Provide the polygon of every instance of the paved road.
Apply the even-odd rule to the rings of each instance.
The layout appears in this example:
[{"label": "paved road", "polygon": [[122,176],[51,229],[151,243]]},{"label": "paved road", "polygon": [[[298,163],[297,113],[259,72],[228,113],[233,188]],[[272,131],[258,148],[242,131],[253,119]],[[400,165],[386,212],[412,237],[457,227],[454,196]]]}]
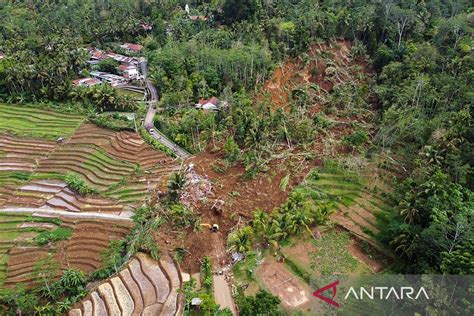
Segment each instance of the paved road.
[{"label": "paved road", "polygon": [[20,213],[35,214],[39,216],[61,216],[73,218],[90,219],[104,219],[126,221],[132,221],[130,216],[134,213],[128,212],[121,212],[124,214],[120,215],[106,214],[91,212],[73,212],[53,209],[33,208],[20,207],[18,208],[4,208],[0,209],[0,213]]},{"label": "paved road", "polygon": [[224,275],[214,275],[213,278],[214,290],[214,294],[215,302],[220,305],[221,308],[229,308],[232,312],[233,315],[237,315],[231,293],[231,289],[225,279]]},{"label": "paved road", "polygon": [[[156,105],[159,99],[159,96],[155,86],[151,82],[148,78],[148,70],[147,61],[143,58],[140,63],[141,70],[145,80],[146,87],[149,93],[148,108],[144,121],[144,127],[150,134],[154,138],[162,144],[174,151],[180,158],[185,159],[191,155],[187,151],[177,145],[169,139],[162,133],[155,128],[153,123],[153,119],[156,113]],[[152,130],[153,128],[153,132],[149,132]]]}]

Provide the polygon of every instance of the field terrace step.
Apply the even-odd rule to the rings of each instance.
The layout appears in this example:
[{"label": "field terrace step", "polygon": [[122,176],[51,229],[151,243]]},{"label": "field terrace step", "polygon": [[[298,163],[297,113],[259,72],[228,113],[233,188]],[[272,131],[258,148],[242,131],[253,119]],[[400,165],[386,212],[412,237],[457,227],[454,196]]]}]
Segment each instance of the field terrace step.
[{"label": "field terrace step", "polygon": [[156,302],[164,303],[168,297],[170,292],[170,286],[169,281],[163,273],[159,265],[157,265],[155,261],[149,257],[144,254],[138,254],[137,258],[140,262],[141,268],[144,273],[151,281],[156,291],[157,296],[156,297]]},{"label": "field terrace step", "polygon": [[171,291],[163,307],[162,312],[165,315],[169,315],[176,314],[179,308],[180,301],[179,297],[178,290],[181,286],[182,283],[180,271],[177,268],[177,267],[170,257],[160,260],[160,264],[163,269],[168,276],[170,283],[171,287]]},{"label": "field terrace step", "polygon": [[110,155],[118,159],[128,161],[132,163],[138,163],[145,169],[149,168],[161,163],[168,161],[172,161],[174,160],[162,152],[155,150],[142,140],[140,136],[136,133],[126,131],[116,132],[109,131],[91,124],[84,124],[72,137],[68,142],[68,144],[84,145],[90,144],[94,144],[101,147],[103,149]]},{"label": "field terrace step", "polygon": [[110,279],[110,282],[116,294],[119,305],[123,315],[132,315],[132,314],[134,310],[134,303],[132,297],[128,291],[126,287],[122,281],[119,277],[114,277]]},{"label": "field terrace step", "polygon": [[93,314],[94,316],[98,315],[97,316],[109,315],[105,304],[101,297],[99,296],[97,292],[96,293],[95,291],[91,293],[92,302],[93,306]]},{"label": "field terrace step", "polygon": [[100,267],[102,261],[100,255],[104,250],[108,249],[112,240],[118,240],[124,238],[129,231],[131,224],[126,224],[130,226],[119,226],[115,221],[104,221],[79,220],[75,223],[72,237],[63,243],[65,261],[73,266],[76,266],[88,273]]},{"label": "field terrace step", "polygon": [[129,269],[127,268],[123,270],[118,274],[126,287],[128,292],[132,298],[134,303],[134,309],[132,314],[133,316],[137,315],[141,315],[141,313],[145,307],[144,305],[144,301],[139,287],[135,280],[132,277]]},{"label": "field terrace step", "polygon": [[121,311],[113,290],[112,286],[108,283],[106,282],[98,286],[98,291],[103,299],[106,305],[109,315],[120,315]]},{"label": "field terrace step", "polygon": [[15,187],[10,185],[4,185],[0,186],[0,206],[4,206],[4,205],[12,195],[14,193],[15,189]]},{"label": "field terrace step", "polygon": [[89,196],[83,197],[70,190],[63,181],[57,180],[36,180],[20,187],[15,193],[10,195],[10,198],[3,203],[5,207],[35,207],[47,209],[54,209],[75,212],[93,212],[102,213],[119,214],[123,211],[124,206],[114,199]]},{"label": "field terrace step", "polygon": [[91,301],[89,300],[87,300],[82,303],[82,309],[84,313],[82,314],[85,316],[92,316],[93,314],[93,305]]},{"label": "field terrace step", "polygon": [[49,252],[59,264],[58,276],[65,268],[77,268],[83,270],[86,274],[100,267],[102,262],[100,254],[110,246],[110,241],[124,238],[133,224],[129,222],[107,219],[96,220],[90,219],[71,218],[60,216],[61,226],[73,229],[73,234],[68,240],[59,242],[51,247],[21,246],[16,243],[8,242],[6,251],[10,250],[7,265],[7,277],[5,282],[5,286],[10,287],[14,286],[17,282],[23,282],[27,285],[35,280],[31,275],[36,261],[46,258]]},{"label": "field terrace step", "polygon": [[[60,257],[54,250],[30,246],[31,247],[15,247],[11,248],[7,265],[7,277],[4,284],[5,287],[13,287],[18,283],[23,283],[27,285],[35,281],[36,279],[32,274],[34,270],[35,264],[38,261],[46,258],[48,254],[52,254],[54,259],[58,262],[60,262]],[[60,274],[63,267],[60,264],[57,273]]]},{"label": "field terrace step", "polygon": [[11,136],[4,134],[0,134],[0,151],[5,153],[0,156],[0,170],[7,171],[32,171],[35,169],[38,160],[44,158],[55,148],[57,142],[36,140]]},{"label": "field terrace step", "polygon": [[356,204],[353,204],[349,207],[342,205],[339,206],[339,210],[343,215],[350,219],[356,224],[367,229],[376,233],[379,231],[375,224],[376,222],[375,216],[366,210],[362,209],[361,207]]},{"label": "field terrace step", "polygon": [[157,261],[144,254],[139,253],[136,257],[132,258],[126,267],[116,275],[105,281],[92,290],[90,297],[86,297],[82,303],[77,303],[69,313],[69,315],[75,315],[80,310],[83,315],[90,315],[90,308],[88,311],[86,306],[91,300],[94,306],[94,313],[98,311],[95,309],[94,300],[99,302],[98,297],[102,300],[106,309],[101,315],[130,315],[134,316],[143,315],[176,315],[181,308],[182,300],[179,299],[178,289],[182,286],[179,269],[171,258],[167,258]]}]

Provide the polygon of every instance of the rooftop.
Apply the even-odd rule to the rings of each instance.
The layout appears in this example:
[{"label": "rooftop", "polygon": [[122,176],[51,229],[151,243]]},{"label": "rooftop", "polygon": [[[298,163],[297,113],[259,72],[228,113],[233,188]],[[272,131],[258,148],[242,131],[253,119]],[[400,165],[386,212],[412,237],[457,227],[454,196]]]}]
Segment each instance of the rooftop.
[{"label": "rooftop", "polygon": [[123,49],[134,51],[134,52],[138,52],[142,50],[143,48],[143,46],[142,45],[129,43],[126,43],[124,44],[119,47],[125,48]]}]

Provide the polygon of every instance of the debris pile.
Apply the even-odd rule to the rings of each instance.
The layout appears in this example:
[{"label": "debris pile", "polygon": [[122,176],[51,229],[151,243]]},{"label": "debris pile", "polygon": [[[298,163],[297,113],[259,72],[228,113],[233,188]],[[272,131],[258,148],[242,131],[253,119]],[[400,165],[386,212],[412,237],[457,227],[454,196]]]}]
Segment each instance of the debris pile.
[{"label": "debris pile", "polygon": [[189,164],[185,173],[186,181],[185,187],[183,188],[182,192],[180,199],[183,204],[189,207],[195,207],[200,202],[207,202],[208,198],[214,196],[213,189],[213,185],[211,181],[206,176],[202,176],[197,173],[194,169],[194,164]]}]

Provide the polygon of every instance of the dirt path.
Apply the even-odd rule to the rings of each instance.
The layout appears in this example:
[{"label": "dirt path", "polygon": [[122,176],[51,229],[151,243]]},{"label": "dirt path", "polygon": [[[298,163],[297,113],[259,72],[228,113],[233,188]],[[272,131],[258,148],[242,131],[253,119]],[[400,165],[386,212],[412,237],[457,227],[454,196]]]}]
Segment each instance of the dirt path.
[{"label": "dirt path", "polygon": [[214,292],[214,296],[216,303],[220,305],[221,308],[229,308],[232,312],[233,315],[237,315],[235,307],[230,288],[225,278],[225,275],[213,275]]},{"label": "dirt path", "polygon": [[[226,279],[226,275],[229,267],[226,267],[226,261],[227,253],[225,248],[224,239],[221,232],[216,233],[211,233],[211,240],[213,247],[212,255],[213,281],[213,289],[215,301],[223,308],[229,308],[232,312],[233,315],[237,315],[234,302],[232,295],[230,286]],[[219,273],[223,270],[222,274]]]},{"label": "dirt path", "polygon": [[60,216],[72,218],[91,219],[104,219],[126,221],[131,221],[131,217],[132,213],[127,212],[123,212],[119,215],[104,214],[92,212],[74,212],[58,210],[51,209],[33,208],[0,208],[0,213],[26,213],[45,217],[49,216],[58,217]]}]

